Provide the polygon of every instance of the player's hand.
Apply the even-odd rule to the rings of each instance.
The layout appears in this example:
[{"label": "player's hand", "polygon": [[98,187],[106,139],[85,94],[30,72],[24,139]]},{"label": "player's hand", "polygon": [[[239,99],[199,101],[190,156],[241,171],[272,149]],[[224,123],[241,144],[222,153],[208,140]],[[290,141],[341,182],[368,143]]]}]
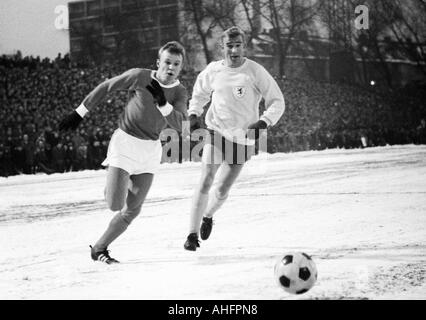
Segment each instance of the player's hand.
[{"label": "player's hand", "polygon": [[192,114],[189,116],[190,126],[190,131],[191,133],[196,130],[201,128],[201,123],[200,118],[195,115],[196,114]]},{"label": "player's hand", "polygon": [[60,121],[59,126],[59,130],[61,131],[69,129],[75,130],[83,119],[76,111],[73,111],[73,112],[67,115],[64,119]]},{"label": "player's hand", "polygon": [[151,93],[153,97],[156,101],[159,107],[165,106],[167,103],[167,101],[165,97],[164,92],[160,84],[154,79],[153,78],[150,84],[146,86],[146,89]]},{"label": "player's hand", "polygon": [[265,129],[267,128],[267,124],[266,122],[262,120],[258,120],[258,121],[248,126],[248,130],[247,137],[253,140],[258,140],[260,135],[260,130]]}]

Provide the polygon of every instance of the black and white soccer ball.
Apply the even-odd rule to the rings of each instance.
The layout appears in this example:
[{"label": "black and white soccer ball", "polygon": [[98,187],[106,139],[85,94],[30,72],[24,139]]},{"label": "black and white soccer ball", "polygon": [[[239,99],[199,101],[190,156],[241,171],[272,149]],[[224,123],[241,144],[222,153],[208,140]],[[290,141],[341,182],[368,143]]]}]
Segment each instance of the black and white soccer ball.
[{"label": "black and white soccer ball", "polygon": [[293,294],[303,294],[313,287],[317,280],[318,274],[316,264],[310,256],[302,252],[295,252],[291,253],[286,253],[276,262],[274,270],[275,277],[278,282],[279,286],[287,292]]}]

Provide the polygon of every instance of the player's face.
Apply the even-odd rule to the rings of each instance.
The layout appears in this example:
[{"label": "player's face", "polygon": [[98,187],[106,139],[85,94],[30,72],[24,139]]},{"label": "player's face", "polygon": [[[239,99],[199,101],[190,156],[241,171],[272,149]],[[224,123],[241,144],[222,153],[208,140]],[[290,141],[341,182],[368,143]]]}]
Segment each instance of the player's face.
[{"label": "player's face", "polygon": [[162,83],[166,85],[170,84],[174,82],[178,76],[182,68],[183,63],[183,59],[181,55],[173,54],[166,50],[161,53],[160,57],[157,62],[158,69],[157,72],[157,77],[160,81]]},{"label": "player's face", "polygon": [[223,51],[225,63],[228,67],[232,67],[234,68],[238,67],[242,65],[244,61],[244,52],[245,48],[243,38],[244,37],[240,36],[230,38],[227,36],[223,38],[222,50]]}]

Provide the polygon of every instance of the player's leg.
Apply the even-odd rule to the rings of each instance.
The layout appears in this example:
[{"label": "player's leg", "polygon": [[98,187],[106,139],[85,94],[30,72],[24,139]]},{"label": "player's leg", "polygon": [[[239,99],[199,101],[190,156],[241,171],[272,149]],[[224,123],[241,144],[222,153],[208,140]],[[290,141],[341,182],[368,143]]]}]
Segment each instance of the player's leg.
[{"label": "player's leg", "polygon": [[211,218],[216,211],[221,207],[228,197],[229,191],[241,172],[243,168],[243,164],[229,164],[225,162],[221,165],[221,169],[217,176],[217,187],[213,190],[212,195],[209,200],[204,216]]},{"label": "player's leg", "polygon": [[202,167],[200,180],[198,185],[194,192],[191,205],[190,214],[189,236],[184,246],[187,250],[195,251],[198,246],[198,235],[202,218],[208,202],[209,192],[213,183],[217,171],[222,161],[217,152],[212,144],[206,144],[203,149]]},{"label": "player's leg", "polygon": [[233,184],[239,175],[243,167],[243,164],[229,164],[226,162],[224,162],[221,167],[217,176],[217,187],[213,190],[211,195],[210,195],[208,204],[202,219],[202,223],[200,229],[200,236],[202,240],[207,240],[211,233],[213,225],[213,215],[216,211],[220,209],[228,197],[229,192]]},{"label": "player's leg", "polygon": [[128,188],[130,174],[124,169],[112,166],[109,166],[107,170],[107,176],[105,189],[104,191],[105,199],[107,203],[110,210],[115,211],[121,210],[123,207],[126,199]]},{"label": "player's leg", "polygon": [[236,179],[237,179],[242,169],[245,162],[251,158],[253,148],[245,145],[237,144],[223,138],[222,139],[222,146],[224,150],[224,161],[217,175],[217,185],[210,196],[209,200],[202,222],[200,229],[200,235],[202,240],[206,240],[209,238],[213,225],[213,215],[223,204],[226,200],[229,192]]},{"label": "player's leg", "polygon": [[138,216],[141,210],[142,206],[151,187],[153,180],[154,174],[150,173],[142,173],[144,174],[133,175],[129,177],[131,181],[129,186],[128,195],[126,201],[125,207],[121,211],[121,215],[128,225]]},{"label": "player's leg", "polygon": [[136,216],[140,213],[142,205],[152,184],[153,178],[153,174],[149,173],[145,173],[147,174],[132,175],[126,184],[127,188],[126,189],[127,195],[126,202],[123,208],[115,214],[107,229],[92,249],[92,258],[95,260],[99,260],[99,254],[101,254],[108,260],[104,262],[109,263],[108,259],[115,260],[111,262],[119,262],[114,259],[110,258],[107,251],[107,247],[124,232]]},{"label": "player's leg", "polygon": [[95,245],[94,248],[101,250],[105,249],[119,236],[124,232],[133,220],[140,212],[143,203],[152,184],[153,178],[153,174],[149,173],[144,174],[132,175],[126,182],[126,187],[125,191],[127,195],[126,200],[120,211],[118,211],[111,221],[107,229],[104,234]]},{"label": "player's leg", "polygon": [[128,191],[129,181],[129,173],[121,168],[109,166],[107,172],[106,186],[104,192],[106,201],[110,210],[115,211],[116,213],[110,222],[106,230],[92,248],[92,258],[95,260],[102,259],[101,253],[108,259],[107,251],[107,247],[127,228],[128,224],[121,216],[120,212],[124,205]]},{"label": "player's leg", "polygon": [[190,227],[189,229],[190,233],[198,233],[201,220],[207,206],[209,197],[209,192],[213,183],[216,173],[219,167],[219,164],[204,164],[203,162],[201,175],[198,187],[195,190],[192,200],[190,214]]}]

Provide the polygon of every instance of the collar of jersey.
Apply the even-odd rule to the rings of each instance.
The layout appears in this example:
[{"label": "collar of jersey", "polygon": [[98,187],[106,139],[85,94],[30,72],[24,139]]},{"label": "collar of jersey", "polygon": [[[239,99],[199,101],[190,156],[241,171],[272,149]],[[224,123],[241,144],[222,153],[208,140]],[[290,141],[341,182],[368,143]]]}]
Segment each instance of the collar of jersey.
[{"label": "collar of jersey", "polygon": [[225,60],[223,59],[219,61],[220,65],[221,66],[226,69],[228,70],[237,72],[246,66],[247,64],[248,59],[245,56],[245,59],[243,63],[238,67],[234,67],[226,66],[225,64]]},{"label": "collar of jersey", "polygon": [[180,82],[177,78],[176,81],[174,83],[167,85],[162,84],[159,80],[159,79],[156,78],[155,73],[157,71],[153,70],[151,72],[151,78],[157,80],[161,87],[168,88],[172,88],[179,85],[180,83]]}]

